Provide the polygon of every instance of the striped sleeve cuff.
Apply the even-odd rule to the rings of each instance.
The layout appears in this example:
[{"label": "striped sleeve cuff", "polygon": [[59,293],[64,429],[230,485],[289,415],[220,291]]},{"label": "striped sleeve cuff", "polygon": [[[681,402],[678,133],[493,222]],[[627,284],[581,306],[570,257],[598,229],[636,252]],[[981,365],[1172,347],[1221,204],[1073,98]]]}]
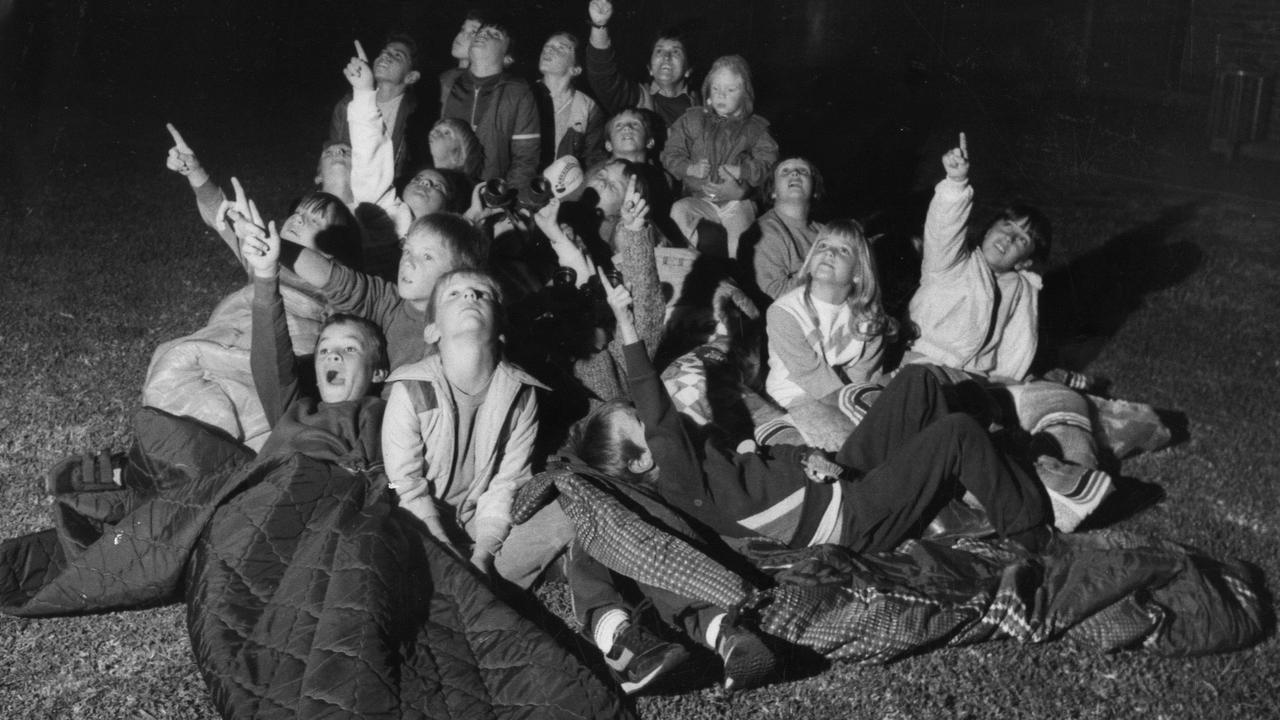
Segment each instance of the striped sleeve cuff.
[{"label": "striped sleeve cuff", "polygon": [[838,408],[856,425],[860,423],[873,403],[883,390],[881,385],[873,383],[851,383],[840,389],[838,396]]}]

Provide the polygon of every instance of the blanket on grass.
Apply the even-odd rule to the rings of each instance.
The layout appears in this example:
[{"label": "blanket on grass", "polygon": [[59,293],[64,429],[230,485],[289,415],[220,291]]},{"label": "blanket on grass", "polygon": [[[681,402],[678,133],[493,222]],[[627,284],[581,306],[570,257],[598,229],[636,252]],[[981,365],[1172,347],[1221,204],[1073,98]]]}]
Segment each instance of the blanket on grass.
[{"label": "blanket on grass", "polygon": [[[27,617],[92,613],[186,601],[193,652],[220,713],[226,718],[546,718],[608,718],[633,716],[618,694],[547,633],[497,599],[474,572],[430,539],[408,514],[396,507],[380,474],[299,455],[263,463],[249,462],[248,453],[217,433],[157,411],[143,411],[137,424],[139,447],[130,453],[127,490],[97,492],[98,498],[59,497],[59,528],[77,538],[64,546],[53,529],[6,541],[0,547],[0,611]],[[113,509],[120,517],[92,518],[72,511]],[[85,545],[95,528],[102,535]]]},{"label": "blanket on grass", "polygon": [[555,496],[575,523],[582,547],[614,572],[728,610],[743,610],[765,632],[833,658],[862,662],[885,662],[944,645],[959,645],[1004,638],[1035,644],[1067,637],[1104,651],[1139,649],[1170,656],[1206,654],[1241,649],[1262,639],[1266,624],[1259,578],[1241,563],[1216,561],[1182,545],[1113,530],[1055,536],[1044,553],[1033,555],[1010,542],[963,539],[951,545],[911,540],[889,553],[856,556],[840,546],[825,545],[796,551],[778,550],[767,538],[738,546],[760,569],[773,573],[776,584],[759,590],[704,552],[707,546],[688,520],[656,506],[641,488],[617,483],[581,465],[558,465],[534,478],[517,499],[516,517],[527,515],[536,504]]},{"label": "blanket on grass", "polygon": [[[253,382],[249,357],[251,332],[252,286],[247,286],[227,295],[212,312],[205,326],[192,334],[163,343],[153,353],[143,387],[143,404],[180,416],[190,417],[219,428],[254,449],[260,449],[270,429]],[[286,318],[295,354],[305,356],[312,354],[323,321],[324,305],[315,294],[282,282],[280,287],[286,310]]]}]

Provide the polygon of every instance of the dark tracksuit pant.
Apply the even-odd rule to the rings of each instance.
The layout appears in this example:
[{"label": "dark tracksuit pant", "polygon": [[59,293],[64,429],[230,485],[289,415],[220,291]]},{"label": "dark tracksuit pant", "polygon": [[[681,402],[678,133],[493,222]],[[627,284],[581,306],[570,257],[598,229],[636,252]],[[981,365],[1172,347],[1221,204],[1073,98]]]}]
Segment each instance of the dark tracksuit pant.
[{"label": "dark tracksuit pant", "polygon": [[841,544],[860,552],[888,550],[919,531],[946,503],[967,489],[979,500],[998,533],[1005,538],[1049,523],[1052,514],[1045,491],[1034,476],[992,445],[988,432],[970,415],[949,412],[940,383],[926,366],[907,365],[894,378],[838,452],[835,460],[852,471],[853,480],[844,487],[846,521]]},{"label": "dark tracksuit pant", "polygon": [[[944,505],[967,490],[977,497],[1000,536],[1012,536],[1046,525],[1051,519],[1050,504],[1037,478],[994,447],[986,430],[970,415],[949,412],[941,384],[927,367],[910,364],[898,373],[836,455],[837,462],[849,469],[849,479],[842,481],[843,528],[839,544],[858,552],[887,551],[918,533]],[[608,570],[577,548],[571,550],[567,573],[578,618],[590,632],[596,612],[612,607],[624,607]],[[723,610],[698,604],[655,587],[640,587],[662,616],[700,641],[706,622]],[[639,495],[658,523],[688,538],[688,524],[670,522],[670,511],[656,499],[618,482],[614,489],[636,500]]]}]

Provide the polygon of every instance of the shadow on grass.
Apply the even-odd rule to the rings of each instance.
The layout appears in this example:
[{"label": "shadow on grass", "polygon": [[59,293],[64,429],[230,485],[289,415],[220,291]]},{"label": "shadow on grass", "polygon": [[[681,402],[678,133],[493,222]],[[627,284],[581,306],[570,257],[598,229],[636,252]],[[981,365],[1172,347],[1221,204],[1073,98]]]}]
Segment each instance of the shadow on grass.
[{"label": "shadow on grass", "polygon": [[1190,240],[1170,241],[1176,231],[1196,215],[1200,202],[1188,202],[1168,208],[1156,219],[1111,238],[1102,245],[1047,273],[1040,296],[1041,364],[1078,370],[1087,367],[1098,355],[1107,342],[1119,332],[1131,314],[1140,309],[1145,295],[1177,285],[1190,277],[1202,264],[1204,251]]},{"label": "shadow on grass", "polygon": [[1166,496],[1164,488],[1158,484],[1116,474],[1112,476],[1115,490],[1096,510],[1085,519],[1076,530],[1080,532],[1113,526],[1125,520],[1135,517],[1163,501]]}]

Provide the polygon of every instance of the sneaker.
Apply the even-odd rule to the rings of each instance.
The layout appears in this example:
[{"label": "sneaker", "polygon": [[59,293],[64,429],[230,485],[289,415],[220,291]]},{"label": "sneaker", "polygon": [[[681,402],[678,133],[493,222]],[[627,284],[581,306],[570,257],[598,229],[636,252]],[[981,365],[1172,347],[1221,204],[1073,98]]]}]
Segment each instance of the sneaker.
[{"label": "sneaker", "polygon": [[123,455],[113,454],[105,450],[96,455],[86,453],[68,456],[56,464],[48,473],[45,479],[45,489],[48,494],[53,495],[81,492],[115,489],[120,488],[120,471],[125,459]]},{"label": "sneaker", "polygon": [[661,640],[637,623],[630,623],[615,639],[610,652],[605,655],[606,662],[619,677],[622,690],[628,694],[634,694],[652,683],[670,670],[683,663],[688,657],[687,651],[680,645]]},{"label": "sneaker", "polygon": [[764,684],[777,670],[777,658],[758,633],[731,623],[725,620],[715,647],[724,664],[724,688],[726,692],[731,692],[753,688]]},{"label": "sneaker", "polygon": [[942,541],[964,537],[980,538],[993,536],[997,533],[984,508],[972,507],[959,500],[953,500],[941,509],[926,527],[922,535],[924,539]]}]

